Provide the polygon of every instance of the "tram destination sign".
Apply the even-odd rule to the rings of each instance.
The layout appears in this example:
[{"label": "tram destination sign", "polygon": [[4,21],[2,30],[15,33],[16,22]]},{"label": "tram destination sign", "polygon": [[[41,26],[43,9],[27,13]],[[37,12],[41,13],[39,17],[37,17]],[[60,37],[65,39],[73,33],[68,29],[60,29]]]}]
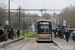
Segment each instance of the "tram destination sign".
[{"label": "tram destination sign", "polygon": [[49,24],[49,22],[40,22],[40,24]]}]

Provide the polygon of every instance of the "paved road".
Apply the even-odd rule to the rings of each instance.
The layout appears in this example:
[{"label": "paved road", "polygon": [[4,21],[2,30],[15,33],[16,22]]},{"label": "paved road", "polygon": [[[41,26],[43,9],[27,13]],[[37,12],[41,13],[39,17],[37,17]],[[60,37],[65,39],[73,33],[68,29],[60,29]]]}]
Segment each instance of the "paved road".
[{"label": "paved road", "polygon": [[38,43],[35,41],[33,41],[33,42],[26,45],[21,48],[20,50],[62,50],[60,48],[51,43]]},{"label": "paved road", "polygon": [[1,50],[3,49],[4,50],[4,49],[9,50],[62,50],[57,46],[56,46],[52,43],[37,43],[35,38],[29,38],[31,39],[28,38],[23,40],[22,40],[9,46],[8,46],[5,48],[0,49]]},{"label": "paved road", "polygon": [[29,42],[35,40],[33,39],[26,39],[22,40],[18,42],[12,44],[4,48],[0,48],[0,50],[19,50],[20,47],[21,49],[21,47]]},{"label": "paved road", "polygon": [[56,42],[66,50],[75,50],[75,42],[71,39],[69,39],[69,42],[65,42],[67,41],[63,39],[56,37],[58,38],[54,38],[52,39]]}]

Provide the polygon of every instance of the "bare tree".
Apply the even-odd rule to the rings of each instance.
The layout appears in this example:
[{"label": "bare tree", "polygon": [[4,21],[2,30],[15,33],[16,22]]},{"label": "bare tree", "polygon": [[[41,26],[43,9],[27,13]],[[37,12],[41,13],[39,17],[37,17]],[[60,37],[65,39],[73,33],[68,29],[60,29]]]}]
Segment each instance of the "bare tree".
[{"label": "bare tree", "polygon": [[0,23],[5,23],[5,12],[6,4],[2,3],[0,3]]},{"label": "bare tree", "polygon": [[75,16],[74,18],[75,14],[75,6],[71,6],[73,5],[69,6],[62,10],[60,16],[60,21],[61,19],[60,23],[61,21],[61,25],[63,25],[63,19],[66,19],[67,21],[67,27],[71,27],[69,26],[74,27],[75,27]]},{"label": "bare tree", "polygon": [[50,14],[49,13],[45,13],[45,15],[44,13],[45,19],[49,19],[50,21],[51,17],[50,19]]}]

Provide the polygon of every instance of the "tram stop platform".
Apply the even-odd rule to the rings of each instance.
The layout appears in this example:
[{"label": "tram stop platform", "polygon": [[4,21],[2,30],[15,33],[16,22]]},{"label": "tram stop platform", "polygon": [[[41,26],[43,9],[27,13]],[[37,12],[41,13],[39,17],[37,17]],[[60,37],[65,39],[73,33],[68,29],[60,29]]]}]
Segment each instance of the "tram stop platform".
[{"label": "tram stop platform", "polygon": [[56,43],[65,50],[75,50],[75,43],[70,37],[69,40],[68,42],[66,42],[66,39],[61,38],[57,37],[52,39],[54,40],[53,41]]},{"label": "tram stop platform", "polygon": [[25,38],[23,37],[19,37],[21,38],[16,38],[12,40],[10,39],[9,39],[6,41],[4,41],[0,42],[0,48],[1,48],[5,47],[13,43],[21,40]]}]

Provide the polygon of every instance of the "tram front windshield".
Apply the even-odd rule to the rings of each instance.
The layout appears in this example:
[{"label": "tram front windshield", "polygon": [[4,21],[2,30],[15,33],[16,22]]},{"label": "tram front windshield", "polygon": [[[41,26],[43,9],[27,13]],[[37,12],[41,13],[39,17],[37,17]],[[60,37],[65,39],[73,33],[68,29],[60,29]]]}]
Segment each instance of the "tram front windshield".
[{"label": "tram front windshield", "polygon": [[40,25],[38,31],[39,33],[43,33],[44,34],[49,33],[49,24],[46,25],[42,24],[44,25]]}]

